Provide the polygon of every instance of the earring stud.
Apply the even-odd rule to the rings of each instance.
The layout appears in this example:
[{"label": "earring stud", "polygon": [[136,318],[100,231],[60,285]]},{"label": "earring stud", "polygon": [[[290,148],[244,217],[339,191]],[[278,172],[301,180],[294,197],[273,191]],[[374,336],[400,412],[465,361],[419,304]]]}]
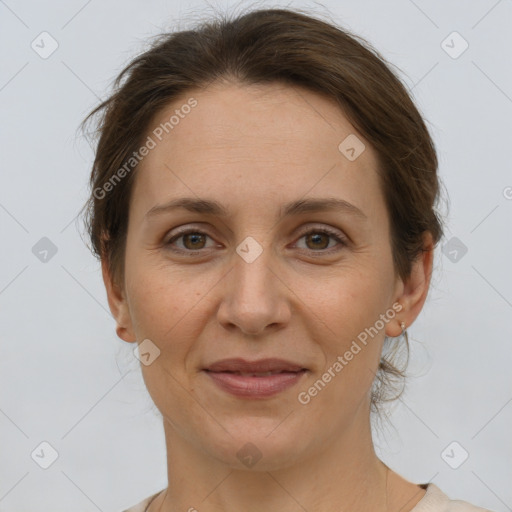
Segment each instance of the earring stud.
[{"label": "earring stud", "polygon": [[403,335],[406,329],[406,325],[405,322],[401,321],[400,326],[402,330],[401,336],[402,335]]}]

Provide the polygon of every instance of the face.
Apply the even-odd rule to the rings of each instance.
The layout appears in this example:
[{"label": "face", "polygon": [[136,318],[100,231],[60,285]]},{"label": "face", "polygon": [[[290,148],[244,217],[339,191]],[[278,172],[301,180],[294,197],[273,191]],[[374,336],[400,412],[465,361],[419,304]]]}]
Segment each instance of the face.
[{"label": "face", "polygon": [[[219,84],[186,94],[156,116],[148,133],[156,143],[139,165],[130,205],[124,279],[121,295],[114,308],[125,341],[150,341],[161,353],[148,365],[141,365],[148,391],[164,418],[168,434],[205,455],[234,467],[241,467],[240,450],[256,450],[263,455],[258,467],[272,469],[303,460],[340,437],[356,422],[368,422],[371,383],[377,370],[384,336],[400,334],[397,307],[405,288],[393,270],[388,216],[378,179],[376,153],[331,101],[305,90],[279,84],[259,86]],[[340,143],[354,134],[366,146],[362,153],[339,150]],[[264,367],[240,366],[241,361],[253,362],[277,358],[272,376],[261,376]],[[178,108],[180,114],[168,134],[154,129],[168,121]],[[171,207],[170,202],[190,198],[180,206]],[[197,102],[193,108],[182,108],[192,98]],[[224,360],[237,359],[231,366]]]}]

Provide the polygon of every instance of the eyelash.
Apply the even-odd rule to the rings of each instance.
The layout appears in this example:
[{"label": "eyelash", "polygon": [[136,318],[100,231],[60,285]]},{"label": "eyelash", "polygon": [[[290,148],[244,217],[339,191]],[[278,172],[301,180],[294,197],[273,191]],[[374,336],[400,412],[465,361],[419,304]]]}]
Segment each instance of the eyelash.
[{"label": "eyelash", "polygon": [[[320,233],[329,236],[337,242],[340,247],[338,248],[332,247],[328,249],[313,250],[311,249],[302,249],[300,250],[316,253],[325,254],[329,254],[340,250],[348,244],[345,238],[339,235],[339,233],[327,228],[315,228],[301,234],[299,240],[308,235]],[[211,238],[208,234],[196,229],[191,228],[178,233],[168,240],[164,245],[174,252],[185,254],[192,256],[207,250],[207,248],[195,250],[179,249],[172,247],[172,243],[188,234],[195,234],[204,235],[207,237]]]}]

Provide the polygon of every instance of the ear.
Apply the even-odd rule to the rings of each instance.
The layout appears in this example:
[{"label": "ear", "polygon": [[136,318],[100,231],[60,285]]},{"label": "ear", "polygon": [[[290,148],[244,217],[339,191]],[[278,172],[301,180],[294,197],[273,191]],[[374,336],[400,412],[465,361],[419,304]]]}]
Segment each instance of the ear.
[{"label": "ear", "polygon": [[404,322],[406,327],[410,327],[421,311],[425,302],[428,292],[430,284],[433,267],[433,262],[434,246],[431,232],[427,231],[423,235],[423,250],[412,264],[411,274],[406,280],[402,281],[402,290],[395,300],[402,305],[402,308],[396,316],[397,322],[388,322],[386,329],[386,335],[393,337],[399,336],[402,331],[399,323]]},{"label": "ear", "polygon": [[136,338],[133,331],[133,327],[125,294],[123,287],[116,283],[111,274],[106,259],[102,258],[101,262],[103,279],[106,289],[109,307],[116,322],[116,332],[119,338],[127,342],[135,342]]}]

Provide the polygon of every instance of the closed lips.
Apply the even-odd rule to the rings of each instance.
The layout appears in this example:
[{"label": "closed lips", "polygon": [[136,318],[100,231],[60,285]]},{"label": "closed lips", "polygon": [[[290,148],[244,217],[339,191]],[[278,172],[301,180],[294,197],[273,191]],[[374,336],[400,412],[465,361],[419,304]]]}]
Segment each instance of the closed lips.
[{"label": "closed lips", "polygon": [[210,379],[222,390],[240,399],[268,399],[296,385],[308,370],[301,365],[286,360],[269,358],[256,361],[249,361],[240,359],[227,359],[214,363],[203,369]]},{"label": "closed lips", "polygon": [[[212,372],[215,373],[228,373],[243,376],[247,376],[262,377],[274,375],[282,373],[297,373],[304,370],[292,371],[284,370],[282,371],[278,371],[256,372],[248,372],[236,371],[232,371]],[[210,371],[212,370],[208,370],[206,371]]]},{"label": "closed lips", "polygon": [[226,359],[214,363],[205,368],[205,371],[220,373],[231,373],[246,376],[267,376],[282,373],[296,373],[307,370],[303,366],[295,363],[279,359],[264,359],[256,361],[249,361],[241,359]]}]

